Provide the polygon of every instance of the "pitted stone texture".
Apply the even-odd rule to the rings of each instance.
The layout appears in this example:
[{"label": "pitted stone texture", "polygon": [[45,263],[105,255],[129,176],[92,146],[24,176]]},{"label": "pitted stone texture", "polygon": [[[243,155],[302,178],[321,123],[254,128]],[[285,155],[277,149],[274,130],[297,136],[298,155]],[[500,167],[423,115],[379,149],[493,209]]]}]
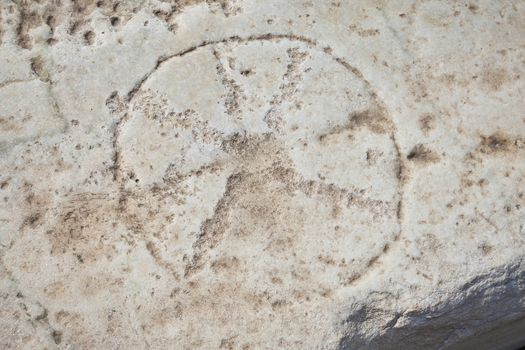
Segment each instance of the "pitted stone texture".
[{"label": "pitted stone texture", "polygon": [[305,349],[467,348],[479,333],[495,334],[525,317],[525,228],[525,132],[523,79],[525,7],[520,2],[352,1],[126,1],[0,1],[0,84],[0,345],[10,349],[48,348]]}]

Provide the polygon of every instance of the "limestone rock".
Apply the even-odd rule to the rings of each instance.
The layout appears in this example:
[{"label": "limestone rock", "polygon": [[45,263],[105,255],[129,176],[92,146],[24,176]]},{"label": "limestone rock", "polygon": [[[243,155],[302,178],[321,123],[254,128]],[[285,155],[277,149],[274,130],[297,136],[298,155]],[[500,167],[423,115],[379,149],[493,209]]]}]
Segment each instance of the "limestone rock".
[{"label": "limestone rock", "polygon": [[7,349],[401,349],[513,348],[525,340],[525,196],[525,3],[518,1],[362,1],[146,0],[120,1],[107,0],[0,0],[0,346]]}]

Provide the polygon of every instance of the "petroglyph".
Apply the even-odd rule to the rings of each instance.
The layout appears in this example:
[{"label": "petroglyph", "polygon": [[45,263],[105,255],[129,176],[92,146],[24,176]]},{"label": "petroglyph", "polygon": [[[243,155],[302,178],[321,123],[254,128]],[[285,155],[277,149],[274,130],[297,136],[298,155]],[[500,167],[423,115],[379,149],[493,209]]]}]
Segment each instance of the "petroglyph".
[{"label": "petroglyph", "polygon": [[[449,348],[464,343],[466,348],[480,348],[474,337],[496,327],[509,327],[525,315],[523,249],[525,242],[525,120],[523,116],[523,7],[516,3],[485,2],[421,1],[410,3],[367,1],[256,1],[248,0],[18,1],[0,0],[0,293],[0,348],[256,349],[316,349]],[[490,347],[498,337],[487,336],[481,343]]]}]

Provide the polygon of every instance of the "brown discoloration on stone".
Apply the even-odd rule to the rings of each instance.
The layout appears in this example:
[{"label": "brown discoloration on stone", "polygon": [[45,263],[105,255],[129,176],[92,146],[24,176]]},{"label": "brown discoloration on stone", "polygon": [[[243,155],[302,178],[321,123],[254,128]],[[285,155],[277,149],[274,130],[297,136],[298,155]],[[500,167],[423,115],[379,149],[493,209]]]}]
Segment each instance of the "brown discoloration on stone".
[{"label": "brown discoloration on stone", "polygon": [[117,216],[118,201],[110,195],[106,194],[97,194],[87,193],[85,194],[75,195],[60,211],[57,224],[46,233],[51,243],[51,254],[75,253],[80,255],[84,261],[96,260],[99,255],[110,255],[113,249],[109,244],[112,240],[112,235],[118,224],[118,214]]},{"label": "brown discoloration on stone", "polygon": [[62,297],[66,289],[66,287],[63,282],[59,281],[48,285],[43,289],[44,294],[50,299],[52,300],[57,299]]},{"label": "brown discoloration on stone", "polygon": [[478,10],[479,10],[479,6],[473,3],[469,3],[471,4],[468,4],[468,8],[472,13],[477,14]]},{"label": "brown discoloration on stone", "polygon": [[146,244],[146,248],[158,265],[165,269],[167,271],[177,280],[179,279],[179,273],[178,273],[176,268],[169,262],[163,258],[162,254],[158,247],[152,241],[148,241]]},{"label": "brown discoloration on stone", "polygon": [[484,243],[480,245],[479,248],[481,251],[483,255],[490,255],[494,249],[494,247],[488,244]]},{"label": "brown discoloration on stone", "polygon": [[488,67],[481,74],[480,78],[481,78],[480,82],[486,87],[493,91],[497,91],[501,89],[505,83],[509,81],[511,78],[509,74],[506,70],[502,68]]},{"label": "brown discoloration on stone", "polygon": [[350,123],[351,127],[366,127],[375,133],[387,133],[393,131],[393,125],[388,115],[384,109],[379,106],[373,109],[369,109],[365,111],[355,113],[350,116]]},{"label": "brown discoloration on stone", "polygon": [[48,72],[45,68],[45,63],[42,57],[40,56],[36,56],[31,59],[31,68],[33,72],[37,75],[39,79],[45,82],[49,82],[50,81],[50,77]]},{"label": "brown discoloration on stone", "polygon": [[22,126],[17,122],[13,116],[8,116],[10,117],[0,117],[0,130],[5,132],[12,131],[16,132],[22,130]]},{"label": "brown discoloration on stone", "polygon": [[367,29],[362,28],[357,25],[353,24],[349,26],[349,30],[353,32],[355,32],[361,37],[370,37],[380,35],[381,31],[380,30],[375,28]]},{"label": "brown discoloration on stone", "polygon": [[393,125],[388,116],[382,108],[378,107],[372,108],[364,111],[352,113],[349,117],[348,123],[336,126],[319,136],[319,142],[326,142],[331,136],[340,134],[346,132],[351,133],[351,131],[364,127],[377,134],[385,134],[393,131]]},{"label": "brown discoloration on stone", "polygon": [[[154,192],[134,191],[117,191],[109,193],[80,193],[71,195],[70,199],[62,206],[52,210],[56,213],[58,220],[47,230],[46,235],[51,244],[51,254],[74,254],[80,261],[88,263],[103,258],[111,260],[116,252],[115,242],[122,242],[132,246],[138,241],[145,240],[148,235],[164,239],[167,232],[160,233],[168,222],[155,219],[159,215],[168,215],[162,208],[163,198],[177,199],[169,195],[170,191],[164,188]],[[177,273],[162,258],[161,254],[151,241],[146,243],[147,248],[160,266],[166,269],[177,279]]]},{"label": "brown discoloration on stone", "polygon": [[414,146],[407,156],[407,159],[414,162],[422,164],[434,163],[439,160],[439,156],[433,151],[429,149],[423,144],[419,144]]},{"label": "brown discoloration on stone", "polygon": [[45,193],[39,193],[35,192],[33,184],[26,182],[22,185],[21,191],[24,196],[21,208],[23,211],[23,220],[19,230],[23,231],[37,228],[45,222],[45,218],[48,212],[51,200],[49,194]]},{"label": "brown discoloration on stone", "polygon": [[518,138],[514,138],[502,132],[496,132],[488,136],[481,136],[481,140],[480,145],[478,149],[482,154],[491,155],[506,154],[515,152],[525,147],[525,142]]},{"label": "brown discoloration on stone", "polygon": [[436,118],[432,115],[427,114],[420,117],[419,122],[419,126],[421,130],[424,134],[426,137],[436,126]]},{"label": "brown discoloration on stone", "polygon": [[84,38],[85,42],[89,45],[93,45],[93,44],[95,41],[96,34],[92,31],[86,31],[84,34]]},{"label": "brown discoloration on stone", "polygon": [[227,272],[231,271],[233,273],[237,273],[240,267],[240,263],[238,258],[234,257],[223,257],[216,260],[211,263],[211,269],[217,273],[223,272]]}]

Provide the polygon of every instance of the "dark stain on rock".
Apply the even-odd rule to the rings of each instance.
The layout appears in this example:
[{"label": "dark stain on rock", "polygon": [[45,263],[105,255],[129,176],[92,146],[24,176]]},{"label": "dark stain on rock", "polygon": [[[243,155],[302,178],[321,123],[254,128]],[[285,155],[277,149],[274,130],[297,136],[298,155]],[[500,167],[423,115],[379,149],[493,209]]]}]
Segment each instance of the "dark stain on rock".
[{"label": "dark stain on rock", "polygon": [[429,149],[425,146],[421,144],[417,144],[419,145],[414,146],[407,156],[407,159],[411,161],[423,164],[428,163],[434,163],[439,160],[439,156],[433,151]]},{"label": "dark stain on rock", "polygon": [[353,127],[367,127],[371,131],[378,134],[390,132],[393,127],[392,123],[389,118],[385,110],[381,108],[377,107],[360,112],[353,113],[350,117],[350,122]]},{"label": "dark stain on rock", "polygon": [[501,132],[497,132],[489,136],[481,136],[480,151],[485,154],[503,153],[508,152],[514,150],[516,145],[511,138],[507,135]]},{"label": "dark stain on rock", "polygon": [[422,116],[421,116],[419,120],[419,126],[424,135],[428,135],[430,131],[432,131],[435,127],[435,118],[433,115],[427,114]]}]

